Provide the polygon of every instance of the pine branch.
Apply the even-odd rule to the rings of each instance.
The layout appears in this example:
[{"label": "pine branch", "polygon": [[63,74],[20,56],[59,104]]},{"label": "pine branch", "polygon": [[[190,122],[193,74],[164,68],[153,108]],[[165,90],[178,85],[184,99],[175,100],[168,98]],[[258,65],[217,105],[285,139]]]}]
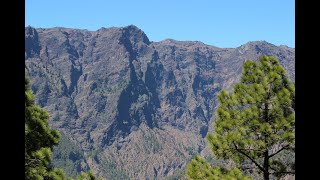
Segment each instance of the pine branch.
[{"label": "pine branch", "polygon": [[29,166],[34,165],[39,162],[40,162],[40,159],[28,159],[29,162],[26,161],[25,164],[25,166]]},{"label": "pine branch", "polygon": [[233,145],[234,145],[236,150],[240,153],[242,154],[251,160],[259,169],[265,173],[267,173],[265,169],[251,157],[244,152],[237,148],[237,147],[233,141]]},{"label": "pine branch", "polygon": [[270,158],[276,155],[282,151],[288,148],[289,146],[289,144],[284,146],[276,152],[270,155],[269,154],[269,158]]},{"label": "pine branch", "polygon": [[270,165],[270,169],[271,169],[276,172],[270,173],[272,174],[279,171],[279,170],[276,169],[271,166]]},{"label": "pine branch", "polygon": [[274,171],[275,172],[269,173],[272,174],[295,174],[295,171],[280,171],[280,170],[273,168],[275,167],[270,166],[268,167]]},{"label": "pine branch", "polygon": [[252,151],[265,152],[263,150],[255,149],[251,148],[253,149],[249,148],[250,149],[242,148],[236,148],[236,150],[241,150],[248,151]]},{"label": "pine branch", "polygon": [[275,169],[271,167],[269,168],[273,170],[276,171],[269,174],[295,174],[295,171],[278,171]]}]

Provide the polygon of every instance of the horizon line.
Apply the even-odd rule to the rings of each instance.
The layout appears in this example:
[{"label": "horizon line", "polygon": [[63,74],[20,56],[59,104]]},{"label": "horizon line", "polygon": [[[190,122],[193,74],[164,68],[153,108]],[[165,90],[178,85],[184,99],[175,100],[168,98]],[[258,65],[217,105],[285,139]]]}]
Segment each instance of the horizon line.
[{"label": "horizon line", "polygon": [[204,41],[196,40],[177,40],[173,38],[169,37],[159,41],[156,41],[150,40],[149,36],[146,34],[144,30],[133,24],[128,24],[130,25],[122,26],[117,26],[101,27],[94,30],[86,28],[70,27],[57,26],[49,27],[37,27],[30,25],[25,25],[25,28],[30,27],[36,29],[52,29],[57,28],[68,29],[85,30],[83,31],[95,32],[102,29],[119,28],[125,28],[131,26],[133,26],[137,28],[143,32],[148,38],[150,42],[154,42],[156,43],[168,40],[171,40],[181,42],[199,42],[204,44],[205,45],[212,46],[218,48],[238,48],[245,44],[257,42],[265,42],[271,44],[275,46],[284,46],[293,49],[295,49],[295,47],[291,47],[288,45],[284,44],[280,44],[278,45],[265,40],[251,40],[245,41],[247,42],[236,47],[219,47],[219,46],[203,42]]}]

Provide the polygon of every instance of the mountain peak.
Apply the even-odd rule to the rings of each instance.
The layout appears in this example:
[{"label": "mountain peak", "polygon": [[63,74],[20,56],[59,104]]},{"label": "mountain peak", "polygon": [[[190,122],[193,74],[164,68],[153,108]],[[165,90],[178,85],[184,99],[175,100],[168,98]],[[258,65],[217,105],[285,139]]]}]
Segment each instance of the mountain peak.
[{"label": "mountain peak", "polygon": [[[249,59],[256,60],[262,55],[271,55],[277,57],[286,69],[290,77],[295,78],[294,68],[295,50],[287,49],[262,41],[249,42],[240,48],[214,48],[198,41],[180,41],[169,39],[158,42],[150,43],[145,33],[133,24],[125,27],[115,27],[101,28],[96,31],[89,31],[76,29],[38,28],[26,27],[25,43],[25,63],[31,86],[36,98],[36,103],[47,109],[50,114],[49,123],[65,135],[76,148],[69,149],[65,156],[57,155],[66,150],[62,144],[53,155],[53,160],[56,164],[69,158],[69,151],[78,149],[82,156],[72,156],[73,166],[61,165],[77,173],[81,172],[87,167],[95,167],[96,172],[106,179],[144,179],[151,177],[158,179],[163,179],[185,168],[186,159],[191,159],[194,153],[206,154],[204,137],[213,130],[211,126],[216,108],[218,92],[222,89],[230,90],[241,76],[243,62]],[[113,177],[117,174],[122,176]]]},{"label": "mountain peak", "polygon": [[134,25],[130,25],[120,28],[126,36],[131,38],[133,41],[138,42],[136,41],[141,41],[147,44],[150,44],[149,38],[147,36],[141,29]]},{"label": "mountain peak", "polygon": [[122,28],[127,29],[134,31],[143,31],[141,29],[136,26],[132,24],[124,27]]},{"label": "mountain peak", "polygon": [[25,27],[25,34],[32,34],[36,33],[36,32],[35,28],[29,25],[30,26]]},{"label": "mountain peak", "polygon": [[250,41],[243,45],[241,46],[277,46],[264,40],[260,40],[262,41]]}]

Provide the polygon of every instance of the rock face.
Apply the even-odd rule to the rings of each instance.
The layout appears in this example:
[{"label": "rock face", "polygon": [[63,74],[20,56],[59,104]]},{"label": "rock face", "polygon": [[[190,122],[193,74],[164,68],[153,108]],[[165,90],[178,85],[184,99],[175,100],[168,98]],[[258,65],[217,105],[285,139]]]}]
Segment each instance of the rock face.
[{"label": "rock face", "polygon": [[50,124],[62,132],[75,146],[82,151],[76,171],[91,169],[98,175],[110,179],[163,179],[174,174],[185,167],[191,157],[196,154],[207,154],[205,137],[207,133],[211,131],[217,100],[216,96],[221,89],[230,89],[240,79],[243,62],[249,59],[256,60],[262,55],[272,55],[279,59],[293,81],[295,76],[295,49],[284,46],[277,46],[263,41],[255,42],[250,42],[237,48],[220,48],[204,44],[200,42],[180,41],[169,39],[159,42],[151,42],[143,31],[131,25],[123,28],[102,28],[96,31],[62,28],[36,29],[29,27],[25,27],[25,51],[26,73],[30,78],[31,86],[36,98],[36,102],[50,113]]}]

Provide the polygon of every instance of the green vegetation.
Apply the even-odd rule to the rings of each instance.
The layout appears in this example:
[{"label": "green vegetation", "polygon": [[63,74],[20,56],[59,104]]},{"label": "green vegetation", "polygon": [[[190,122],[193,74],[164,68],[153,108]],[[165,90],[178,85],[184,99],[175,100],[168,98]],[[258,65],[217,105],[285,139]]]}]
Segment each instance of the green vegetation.
[{"label": "green vegetation", "polygon": [[195,156],[195,157],[191,162],[188,167],[187,172],[187,177],[190,179],[196,179],[215,180],[235,180],[233,179],[242,180],[250,180],[252,179],[248,176],[244,175],[238,168],[233,168],[229,170],[222,168],[217,167],[219,166],[213,166],[204,159],[199,156]]},{"label": "green vegetation", "polygon": [[85,158],[84,157],[83,153],[78,146],[77,146],[62,133],[61,132],[61,136],[59,144],[55,147],[53,149],[53,156],[52,165],[55,167],[64,169],[66,175],[71,177],[75,177],[79,175],[80,175],[81,171],[88,171],[87,164],[85,164],[85,167],[81,167],[84,166],[80,163],[86,163],[84,162],[80,161]]},{"label": "green vegetation", "polygon": [[[52,151],[53,146],[58,144],[61,135],[58,131],[53,129],[49,127],[48,120],[49,116],[46,111],[35,104],[32,92],[30,89],[29,81],[28,78],[25,78],[25,179],[30,180],[41,180],[45,179],[50,180],[71,180],[71,178],[66,177],[64,171],[60,169],[50,166]],[[83,173],[75,179],[80,180],[93,180],[97,179],[91,172]]]},{"label": "green vegetation", "polygon": [[221,91],[218,98],[220,104],[216,112],[217,118],[214,123],[214,133],[208,135],[207,139],[210,145],[212,151],[216,158],[231,160],[238,166],[230,170],[213,166],[197,155],[190,163],[187,170],[187,175],[189,179],[251,179],[247,176],[242,174],[239,169],[248,164],[252,165],[252,169],[257,171],[262,174],[264,180],[268,180],[272,177],[279,178],[289,174],[294,175],[295,171],[294,151],[295,147],[295,118],[294,114],[295,108],[295,88],[288,78],[285,71],[276,58],[269,56],[262,56],[257,63],[251,60],[244,63],[241,82],[235,85],[232,92]]},{"label": "green vegetation", "polygon": [[29,86],[29,80],[25,77],[25,179],[42,179],[45,177],[53,177],[61,174],[61,172],[57,170],[48,167],[50,162],[52,152],[51,151],[52,147],[58,143],[60,136],[59,132],[50,128],[47,121],[49,116],[47,112],[43,109],[36,105],[35,105],[32,92]]},{"label": "green vegetation", "polygon": [[86,173],[82,172],[75,180],[98,180],[94,175],[92,172],[93,171],[90,171]]},{"label": "green vegetation", "polygon": [[94,89],[93,92],[100,93],[104,95],[111,94],[118,92],[125,88],[129,85],[129,82],[126,80],[121,80],[120,82],[115,85],[110,87],[111,86],[105,87],[107,85],[102,86],[104,87],[96,88]]},{"label": "green vegetation", "polygon": [[118,169],[115,162],[110,158],[107,160],[103,157],[100,158],[101,164],[102,164],[104,168],[103,169],[105,175],[110,178],[107,179],[113,180],[126,179],[130,179],[126,172],[121,169]]}]

